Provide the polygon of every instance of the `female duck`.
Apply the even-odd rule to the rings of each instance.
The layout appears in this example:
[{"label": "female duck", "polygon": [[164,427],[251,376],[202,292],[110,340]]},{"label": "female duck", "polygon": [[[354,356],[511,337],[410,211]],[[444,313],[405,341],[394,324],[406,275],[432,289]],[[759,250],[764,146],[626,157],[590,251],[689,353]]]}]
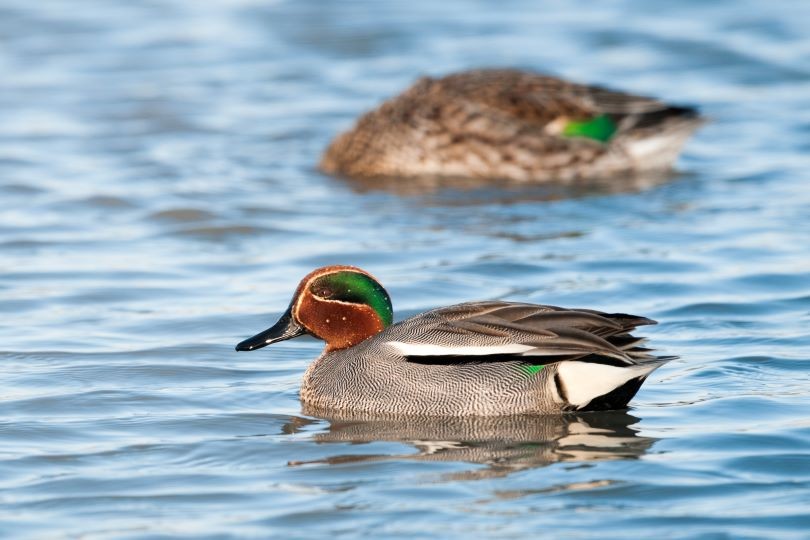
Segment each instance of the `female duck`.
[{"label": "female duck", "polygon": [[544,75],[511,69],[484,69],[457,73],[438,79],[423,77],[403,93],[362,116],[353,128],[335,138],[322,156],[320,167],[323,172],[357,178],[394,177],[460,177],[478,179],[501,179],[522,182],[573,181],[580,178],[665,170],[672,166],[686,140],[703,122],[695,109],[672,105],[650,98],[570,82]]},{"label": "female duck", "polygon": [[249,351],[308,333],[326,342],[325,352],[306,369],[300,397],[309,408],[392,414],[459,416],[470,415],[489,416],[624,408],[649,374],[670,358],[652,356],[630,332],[640,325],[655,324],[646,318],[623,314],[606,314],[598,311],[499,301],[471,302],[435,309],[394,324],[390,297],[377,280],[364,270],[349,266],[330,266],[314,270],[301,281],[288,309],[274,326],[236,345],[236,351]]}]

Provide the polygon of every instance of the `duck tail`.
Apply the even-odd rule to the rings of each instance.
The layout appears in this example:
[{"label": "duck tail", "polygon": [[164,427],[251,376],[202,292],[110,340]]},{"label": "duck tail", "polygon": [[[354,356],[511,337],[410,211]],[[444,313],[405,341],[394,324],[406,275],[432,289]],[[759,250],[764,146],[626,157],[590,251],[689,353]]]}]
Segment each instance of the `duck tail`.
[{"label": "duck tail", "polygon": [[671,168],[687,141],[695,131],[707,121],[696,109],[691,107],[670,106],[659,110],[629,115],[622,119],[619,129],[620,133],[616,139],[633,162],[637,170],[657,170]]},{"label": "duck tail", "polygon": [[618,365],[614,362],[608,363],[580,360],[559,362],[554,380],[558,393],[574,410],[581,411],[610,410],[626,408],[627,404],[635,395],[645,380],[653,371],[676,357],[672,356],[657,357],[649,355],[633,357],[634,363],[629,365]]}]

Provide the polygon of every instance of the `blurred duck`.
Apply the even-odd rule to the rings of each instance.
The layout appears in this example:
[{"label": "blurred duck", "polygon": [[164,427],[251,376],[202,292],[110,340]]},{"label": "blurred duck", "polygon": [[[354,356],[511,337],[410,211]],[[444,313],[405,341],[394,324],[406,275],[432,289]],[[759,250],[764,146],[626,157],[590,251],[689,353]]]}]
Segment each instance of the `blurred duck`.
[{"label": "blurred duck", "polygon": [[320,169],[327,173],[362,179],[378,177],[453,177],[509,180],[519,182],[571,182],[584,178],[667,170],[672,166],[687,139],[704,121],[695,109],[672,105],[650,98],[569,82],[549,76],[512,69],[483,69],[456,73],[438,79],[423,77],[404,92],[362,116],[350,130],[335,137],[321,158]]},{"label": "blurred duck", "polygon": [[500,301],[471,302],[430,310],[393,325],[393,310],[388,293],[370,273],[352,266],[329,266],[312,271],[299,283],[289,307],[274,326],[236,345],[236,351],[251,351],[270,344],[308,334],[325,341],[327,347],[305,372],[300,397],[309,410],[350,411],[403,415],[458,416],[488,416],[616,409],[625,408],[649,374],[672,357],[655,357],[642,344],[644,340],[630,335],[637,326],[655,324],[651,319],[626,314]]}]

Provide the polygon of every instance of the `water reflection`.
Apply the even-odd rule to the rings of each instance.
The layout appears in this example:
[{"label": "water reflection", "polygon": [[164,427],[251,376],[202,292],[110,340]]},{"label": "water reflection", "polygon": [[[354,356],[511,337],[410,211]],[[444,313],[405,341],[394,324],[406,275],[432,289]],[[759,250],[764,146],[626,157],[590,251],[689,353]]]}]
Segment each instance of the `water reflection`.
[{"label": "water reflection", "polygon": [[[385,454],[368,454],[352,453],[349,446],[336,446],[336,453],[326,458],[309,461],[291,461],[290,465],[361,463],[390,460],[453,461],[481,464],[487,467],[453,474],[452,479],[479,479],[505,476],[514,472],[561,462],[584,462],[621,459],[634,459],[643,455],[657,439],[638,435],[638,430],[630,427],[640,419],[623,411],[559,415],[476,418],[438,418],[363,416],[350,414],[330,415],[304,410],[308,414],[327,419],[329,428],[312,436],[315,442],[361,444],[379,442],[401,442],[412,446],[417,453]],[[294,431],[301,426],[302,419],[293,419],[286,432]]]},{"label": "water reflection", "polygon": [[[338,177],[353,190],[359,193],[382,191],[402,196],[431,195],[440,195],[447,192],[452,192],[454,196],[451,201],[442,201],[442,204],[454,204],[463,205],[536,201],[540,202],[611,194],[640,192],[663,184],[681,175],[676,171],[667,170],[615,176],[580,179],[566,183],[526,183],[503,180],[480,179],[459,177],[422,177],[408,178],[388,177],[360,178]],[[468,195],[459,198],[459,194]]]}]

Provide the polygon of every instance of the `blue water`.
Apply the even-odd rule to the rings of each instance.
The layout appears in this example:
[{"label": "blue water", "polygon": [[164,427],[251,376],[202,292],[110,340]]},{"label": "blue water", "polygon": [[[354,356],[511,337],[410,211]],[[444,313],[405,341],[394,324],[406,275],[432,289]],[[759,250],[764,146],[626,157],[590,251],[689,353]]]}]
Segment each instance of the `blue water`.
[{"label": "blue water", "polygon": [[[239,0],[134,2],[5,0],[0,9],[0,536],[21,538],[334,537],[808,538],[810,523],[810,89],[810,4],[786,1],[434,2],[415,0],[406,3]],[[350,422],[303,415],[296,393],[304,369],[322,345],[302,338],[248,354],[233,352],[234,343],[271,324],[286,306],[298,280],[313,267],[330,263],[358,264],[378,276],[391,293],[399,317],[463,300],[500,298],[637,313],[662,322],[647,332],[658,350],[681,357],[653,374],[626,412],[485,422]],[[712,120],[687,146],[675,176],[665,181],[565,190],[533,186],[377,184],[326,178],[313,167],[330,137],[366,110],[423,74],[505,64],[535,69],[699,106]]]}]

